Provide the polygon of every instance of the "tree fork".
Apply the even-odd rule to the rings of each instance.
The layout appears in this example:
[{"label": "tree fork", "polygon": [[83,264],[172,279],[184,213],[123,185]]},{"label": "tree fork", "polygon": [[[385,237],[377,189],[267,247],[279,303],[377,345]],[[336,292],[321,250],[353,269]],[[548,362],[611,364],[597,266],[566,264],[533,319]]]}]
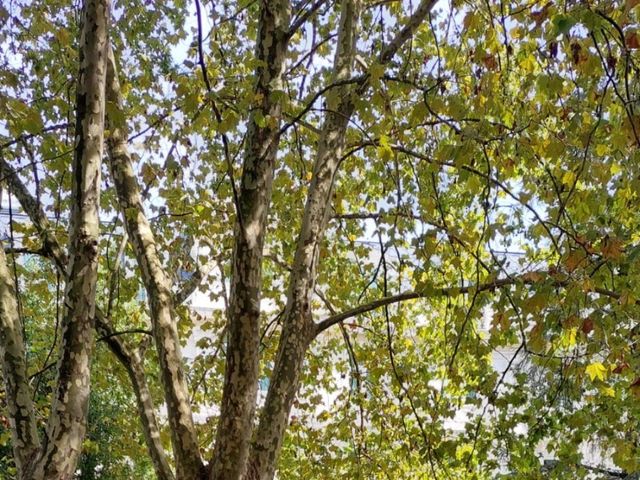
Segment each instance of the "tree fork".
[{"label": "tree fork", "polygon": [[[329,105],[321,132],[301,229],[296,246],[296,251],[290,281],[277,358],[249,460],[249,479],[254,480],[272,480],[277,466],[277,461],[288,423],[288,419],[299,384],[299,379],[308,347],[315,336],[316,327],[312,319],[311,302],[317,276],[317,268],[319,253],[329,215],[332,195],[336,174],[341,162],[347,127],[354,109],[351,95],[362,95],[368,88],[368,75],[353,90],[349,82],[337,87],[337,101],[335,105]],[[341,17],[334,66],[334,82],[340,82],[351,78],[353,65],[357,50],[357,36],[361,4],[359,0],[343,0],[341,6]],[[407,24],[383,50],[380,58],[381,63],[388,63],[403,44],[410,38],[434,6],[435,0],[423,0],[408,20]]]},{"label": "tree fork", "polygon": [[[211,471],[211,480],[238,480],[243,476],[246,468],[257,397],[259,365],[259,350],[260,328],[259,324],[262,277],[263,245],[271,195],[276,156],[280,137],[281,105],[275,93],[282,88],[282,76],[289,38],[291,7],[288,0],[262,0],[261,5],[256,50],[256,56],[260,64],[256,70],[255,98],[259,99],[257,107],[250,114],[239,197],[237,206],[230,306],[228,316],[229,329],[223,395]],[[270,120],[261,123],[258,118]]]}]

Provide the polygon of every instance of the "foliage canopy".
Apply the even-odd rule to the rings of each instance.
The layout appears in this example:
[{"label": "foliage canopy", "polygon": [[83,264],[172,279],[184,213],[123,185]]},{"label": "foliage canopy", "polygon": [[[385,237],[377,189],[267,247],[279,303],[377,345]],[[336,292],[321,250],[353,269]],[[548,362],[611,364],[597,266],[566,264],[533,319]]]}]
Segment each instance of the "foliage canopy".
[{"label": "foliage canopy", "polygon": [[[100,222],[95,293],[97,346],[92,353],[90,432],[83,443],[82,478],[116,478],[120,475],[230,479],[303,478],[495,478],[498,473],[515,472],[518,478],[541,478],[540,444],[557,460],[543,478],[607,478],[640,472],[638,316],[640,297],[640,82],[640,5],[637,0],[564,2],[510,1],[303,1],[135,2],[111,5],[104,110],[105,151],[99,190]],[[0,6],[0,156],[7,230],[7,286],[15,289],[38,430],[44,431],[62,361],[61,328],[68,271],[64,244],[74,245],[78,185],[69,168],[78,149],[77,111],[83,6],[69,2],[11,2]],[[204,318],[185,299],[196,291],[217,307]],[[4,412],[0,435],[4,455],[11,451],[10,413]],[[119,468],[95,477],[92,462]],[[147,449],[152,459],[133,461],[134,453]],[[2,459],[0,470],[16,473],[13,462]]]}]

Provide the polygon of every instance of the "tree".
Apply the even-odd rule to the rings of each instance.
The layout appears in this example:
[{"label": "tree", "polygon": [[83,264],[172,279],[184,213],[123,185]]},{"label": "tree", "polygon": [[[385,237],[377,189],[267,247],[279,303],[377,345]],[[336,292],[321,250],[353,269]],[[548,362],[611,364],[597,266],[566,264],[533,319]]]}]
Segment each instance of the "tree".
[{"label": "tree", "polygon": [[[158,479],[238,479],[321,478],[337,473],[352,478],[492,478],[502,468],[532,479],[541,473],[535,449],[543,441],[559,461],[547,475],[582,477],[607,470],[584,457],[584,442],[600,446],[624,475],[638,470],[637,405],[640,366],[636,356],[638,296],[638,170],[637,62],[639,10],[634,1],[548,4],[521,2],[394,2],[269,0],[204,4],[135,2],[115,10],[109,25],[109,4],[86,2],[79,22],[74,7],[56,1],[3,8],[3,45],[18,58],[1,63],[4,82],[0,173],[30,223],[12,222],[8,253],[33,252],[48,258],[67,287],[53,408],[41,447],[26,358],[18,291],[33,288],[36,279],[15,260],[0,259],[3,367],[15,462],[20,478],[72,478],[85,429],[94,328],[123,367],[136,399],[143,435]],[[221,297],[225,311],[203,324],[183,304],[196,289]],[[200,354],[187,363],[180,351],[195,326],[205,332]],[[454,436],[446,424],[463,405],[470,405],[465,430]],[[505,371],[492,368],[492,353],[515,344]],[[192,409],[219,407],[207,424],[194,423]],[[195,259],[181,248],[184,239],[207,248]],[[537,368],[535,377],[518,368],[522,358]],[[269,379],[265,399],[257,403],[261,380]],[[174,270],[190,272],[190,279],[174,283]],[[23,234],[22,246],[13,244],[13,228]],[[67,176],[69,153],[73,152],[73,175]],[[222,282],[214,282],[210,266],[216,266]],[[75,114],[75,134],[64,137]],[[166,427],[157,405],[166,406]]]}]

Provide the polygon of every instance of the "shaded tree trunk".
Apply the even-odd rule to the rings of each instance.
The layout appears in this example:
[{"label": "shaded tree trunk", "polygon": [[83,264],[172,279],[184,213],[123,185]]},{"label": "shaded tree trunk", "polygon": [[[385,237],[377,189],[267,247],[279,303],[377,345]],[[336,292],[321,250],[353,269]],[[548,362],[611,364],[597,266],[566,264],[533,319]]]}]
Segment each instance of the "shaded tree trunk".
[{"label": "shaded tree trunk", "polygon": [[290,7],[288,0],[263,0],[261,4],[256,53],[259,64],[256,72],[257,82],[254,92],[259,104],[251,113],[247,133],[247,140],[237,210],[230,305],[228,322],[229,327],[223,396],[210,478],[217,480],[235,480],[241,478],[246,468],[257,396],[259,366],[260,310],[263,249],[266,224],[270,203],[275,162],[279,141],[281,106],[276,93],[282,89],[282,74],[289,37]]}]

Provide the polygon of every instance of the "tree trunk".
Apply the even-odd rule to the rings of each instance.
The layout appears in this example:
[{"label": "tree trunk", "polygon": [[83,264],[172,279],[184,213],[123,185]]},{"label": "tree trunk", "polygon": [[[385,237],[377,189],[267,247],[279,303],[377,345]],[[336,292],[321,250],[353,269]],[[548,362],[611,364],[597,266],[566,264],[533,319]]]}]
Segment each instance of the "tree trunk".
[{"label": "tree trunk", "polygon": [[262,0],[255,57],[261,62],[256,72],[255,97],[259,103],[250,116],[238,204],[229,314],[229,332],[226,356],[225,377],[220,417],[217,430],[211,477],[216,480],[237,480],[244,474],[252,431],[257,394],[259,366],[260,311],[263,249],[279,136],[281,106],[275,93],[282,88],[282,74],[289,37],[290,6],[288,0]]},{"label": "tree trunk", "polygon": [[[147,425],[157,425],[157,420],[150,392],[145,377],[131,375],[129,364],[134,361],[131,354],[125,346],[117,336],[110,336],[114,331],[104,313],[96,307],[96,328],[100,334],[106,336],[104,341],[115,356],[123,365],[129,374],[139,409],[142,415],[141,420],[144,436],[159,479],[170,479],[174,476],[167,464],[166,456],[160,443],[152,432],[148,431]],[[20,180],[16,172],[0,157],[0,175],[7,180],[10,192],[17,197],[21,205],[35,226],[43,241],[44,252],[54,263],[61,274],[66,276],[67,257],[57,241],[46,216],[35,199]],[[141,404],[145,405],[144,410],[140,409]],[[142,372],[142,363],[138,367]]]},{"label": "tree trunk", "polygon": [[24,342],[12,277],[7,264],[4,249],[0,245],[0,354],[2,365],[6,400],[11,428],[13,453],[19,479],[26,479],[25,468],[31,464],[39,450],[40,444],[37,431],[31,390],[28,381]]},{"label": "tree trunk", "polygon": [[[293,401],[298,388],[299,378],[307,348],[313,337],[314,327],[311,313],[311,299],[316,278],[316,271],[319,249],[322,239],[333,188],[335,171],[342,154],[346,129],[353,109],[350,85],[339,86],[335,96],[337,105],[328,105],[328,111],[322,131],[302,223],[302,228],[298,240],[290,281],[287,304],[283,318],[283,330],[280,338],[278,354],[251,453],[248,479],[265,480],[273,478]],[[349,79],[356,50],[356,36],[360,4],[359,0],[343,0],[337,50],[334,63],[334,81]]]},{"label": "tree trunk", "polygon": [[73,478],[85,434],[90,386],[90,365],[93,348],[95,301],[98,262],[100,171],[103,148],[106,68],[109,16],[109,0],[86,0],[82,32],[80,40],[80,70],[77,90],[75,147],[72,172],[73,183],[68,275],[65,296],[65,310],[62,325],[62,349],[58,365],[57,385],[41,454],[35,468],[34,479],[48,479],[65,480]]},{"label": "tree trunk", "polygon": [[[110,163],[110,167],[125,225],[137,259],[149,300],[151,320],[160,366],[176,464],[176,473],[178,478],[188,480],[205,478],[206,472],[201,457],[190,405],[188,391],[183,368],[183,362],[174,315],[174,309],[170,282],[158,255],[155,239],[149,222],[145,215],[139,188],[133,168],[127,144],[127,129],[124,120],[123,104],[114,56],[109,47],[107,94],[110,108],[121,113],[116,116],[109,116],[107,120],[110,133],[107,143]],[[115,118],[121,119],[119,123]]]},{"label": "tree trunk", "polygon": [[100,312],[96,313],[96,328],[100,334],[106,336],[105,340],[110,349],[125,368],[130,379],[135,395],[142,428],[148,451],[158,480],[174,480],[174,475],[168,461],[160,439],[160,431],[157,420],[154,403],[147,382],[142,359],[136,350],[131,351],[118,336],[114,335],[114,331]]}]

